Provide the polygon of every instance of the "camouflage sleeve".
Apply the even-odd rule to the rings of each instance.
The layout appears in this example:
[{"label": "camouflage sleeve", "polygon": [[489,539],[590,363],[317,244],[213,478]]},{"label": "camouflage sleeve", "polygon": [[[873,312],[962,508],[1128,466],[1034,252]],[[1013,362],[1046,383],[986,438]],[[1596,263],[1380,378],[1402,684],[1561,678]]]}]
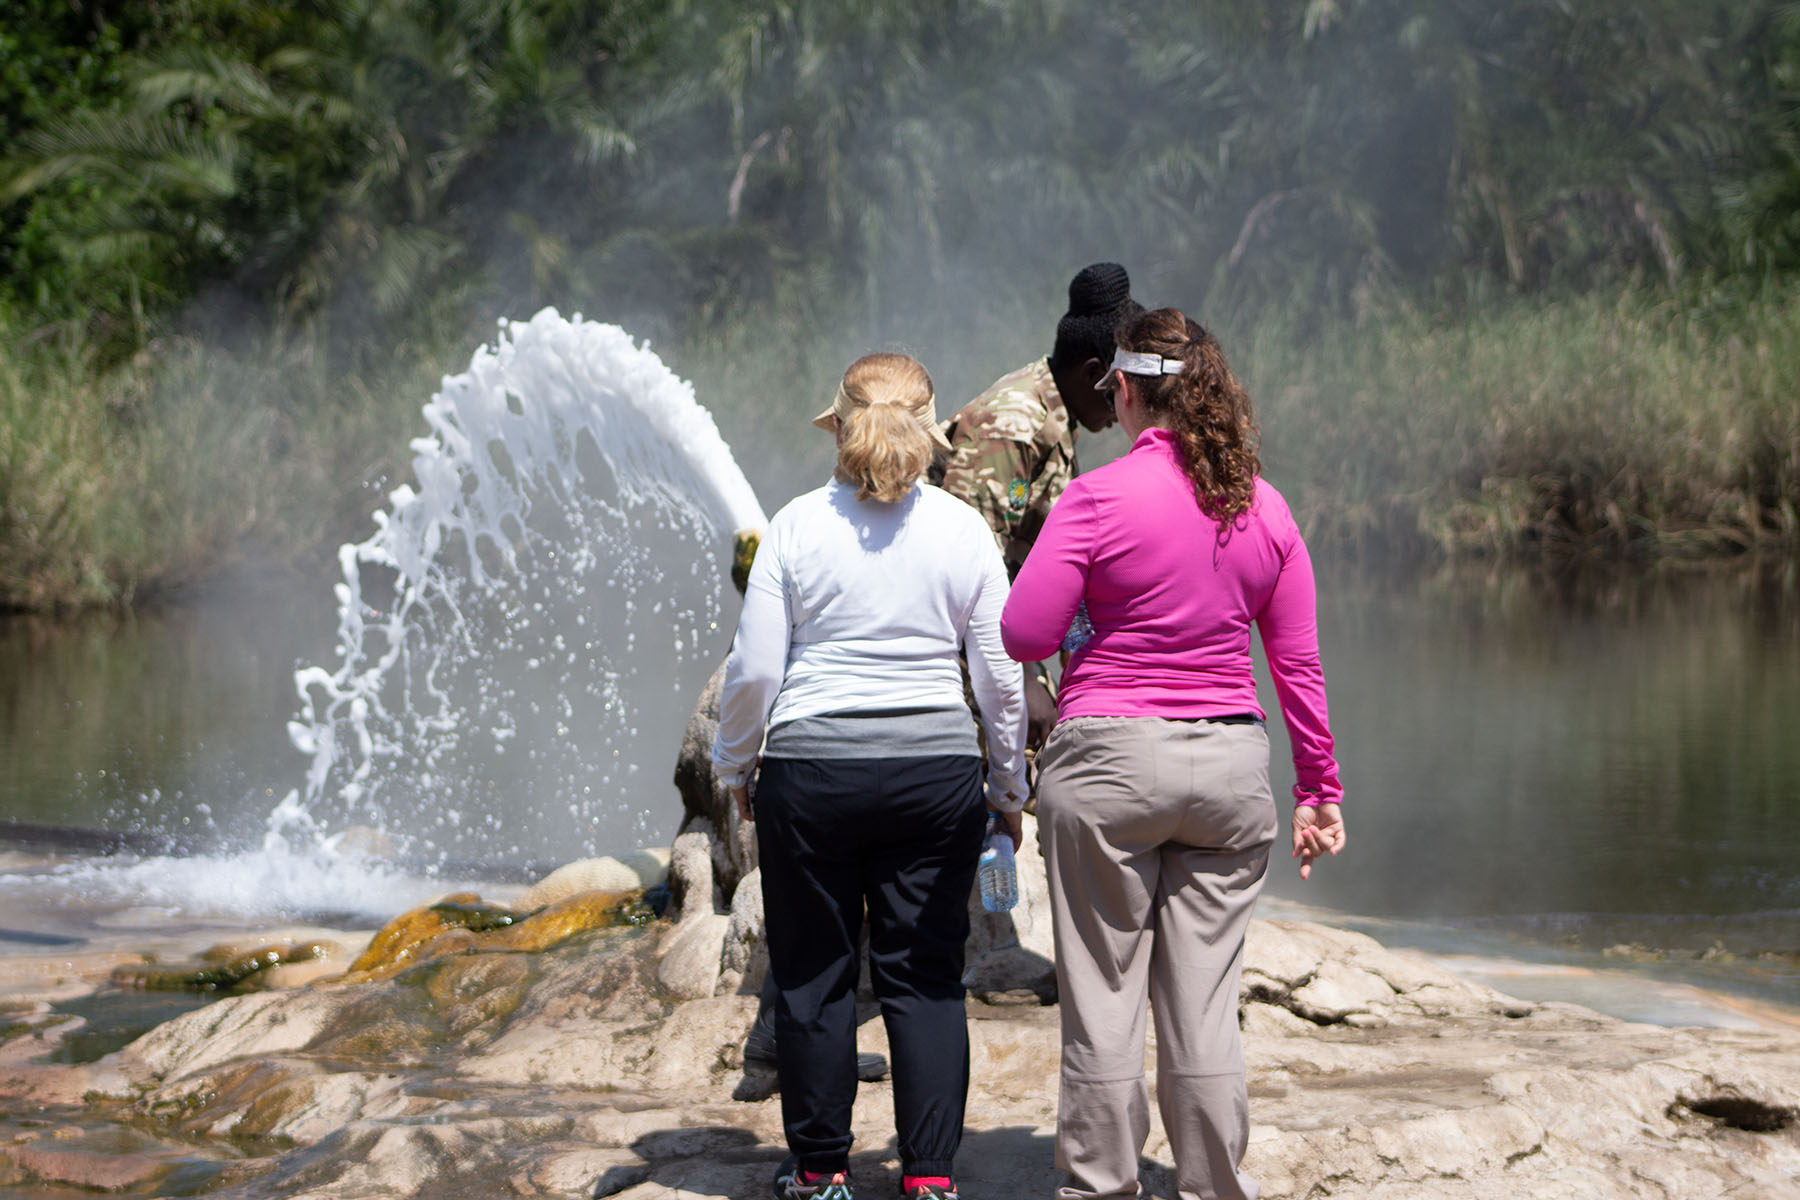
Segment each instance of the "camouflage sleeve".
[{"label": "camouflage sleeve", "polygon": [[974,507],[990,527],[1002,552],[1006,551],[1009,538],[1024,510],[1034,454],[1030,443],[1000,438],[988,438],[958,443],[954,446],[944,471],[943,489]]}]

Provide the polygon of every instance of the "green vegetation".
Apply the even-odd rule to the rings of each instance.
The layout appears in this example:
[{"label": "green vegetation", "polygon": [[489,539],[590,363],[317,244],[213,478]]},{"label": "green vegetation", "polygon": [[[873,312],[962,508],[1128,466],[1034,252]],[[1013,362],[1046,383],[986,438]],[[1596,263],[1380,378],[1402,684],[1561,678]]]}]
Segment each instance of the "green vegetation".
[{"label": "green vegetation", "polygon": [[1336,325],[1315,341],[1290,336],[1278,322],[1254,332],[1243,367],[1259,388],[1266,472],[1291,499],[1311,540],[1322,546],[1453,555],[1708,554],[1764,549],[1794,550],[1800,539],[1800,295],[1765,299],[1725,312],[1702,312],[1632,295],[1499,304],[1454,319],[1399,312],[1358,326]]},{"label": "green vegetation", "polygon": [[279,563],[289,555],[315,555],[348,535],[362,536],[381,492],[370,488],[393,471],[437,377],[404,355],[387,371],[348,376],[326,370],[311,345],[266,346],[236,354],[185,343],[156,347],[137,363],[99,374],[81,360],[43,355],[0,359],[0,607],[45,608],[127,603],[190,591],[248,555]]},{"label": "green vegetation", "polygon": [[1800,8],[1780,0],[1156,0],[1124,7],[998,0],[912,2],[565,0],[13,0],[0,35],[0,608],[117,603],[194,586],[244,554],[305,562],[359,526],[376,479],[400,476],[419,403],[503,317],[550,305],[625,325],[694,379],[759,487],[792,481],[794,445],[778,422],[810,412],[847,356],[873,345],[903,345],[928,361],[948,402],[1042,348],[1070,272],[1102,256],[1130,265],[1139,296],[1188,308],[1222,329],[1262,404],[1269,466],[1322,544],[1460,554],[1794,547],[1800,304]]}]

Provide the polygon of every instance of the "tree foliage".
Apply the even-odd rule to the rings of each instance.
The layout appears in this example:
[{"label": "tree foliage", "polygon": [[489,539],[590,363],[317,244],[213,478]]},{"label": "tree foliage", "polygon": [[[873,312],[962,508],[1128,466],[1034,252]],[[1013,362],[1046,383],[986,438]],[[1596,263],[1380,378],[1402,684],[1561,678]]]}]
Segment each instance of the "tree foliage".
[{"label": "tree foliage", "polygon": [[1129,6],[997,1],[625,0],[233,0],[137,5],[16,0],[0,43],[0,198],[9,204],[0,233],[8,306],[35,322],[80,322],[129,348],[167,322],[325,322],[375,346],[424,322],[476,321],[550,301],[606,314],[663,337],[772,300],[849,308],[865,321],[957,319],[937,298],[951,290],[1057,286],[1075,261],[1117,256],[1161,293],[1224,312],[1276,301],[1343,309],[1378,294],[1423,297],[1583,288],[1628,277],[1670,290],[1745,277],[1761,282],[1800,268],[1800,5],[1769,0],[1150,0]]}]

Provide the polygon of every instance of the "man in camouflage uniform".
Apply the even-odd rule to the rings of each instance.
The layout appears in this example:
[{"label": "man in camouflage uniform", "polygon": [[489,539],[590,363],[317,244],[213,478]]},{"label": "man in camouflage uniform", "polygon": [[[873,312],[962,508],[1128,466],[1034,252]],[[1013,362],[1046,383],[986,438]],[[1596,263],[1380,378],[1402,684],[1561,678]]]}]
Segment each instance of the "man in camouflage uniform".
[{"label": "man in camouflage uniform", "polygon": [[[1115,422],[1109,397],[1094,388],[1111,366],[1114,332],[1121,320],[1141,309],[1130,299],[1128,274],[1118,264],[1100,263],[1085,268],[1071,281],[1069,310],[1060,320],[1051,354],[1001,377],[942,426],[953,449],[931,481],[978,509],[994,532],[1010,577],[1016,576],[1057,498],[1077,472],[1075,446],[1078,425],[1097,433]],[[1029,715],[1029,745],[1039,746],[1056,719],[1055,704],[1041,668],[1027,671],[1026,693]]]},{"label": "man in camouflage uniform", "polygon": [[1010,577],[1016,577],[1052,506],[1075,473],[1075,427],[1045,358],[1039,360],[1004,376],[944,424],[952,448],[939,485],[977,509],[993,530]]}]

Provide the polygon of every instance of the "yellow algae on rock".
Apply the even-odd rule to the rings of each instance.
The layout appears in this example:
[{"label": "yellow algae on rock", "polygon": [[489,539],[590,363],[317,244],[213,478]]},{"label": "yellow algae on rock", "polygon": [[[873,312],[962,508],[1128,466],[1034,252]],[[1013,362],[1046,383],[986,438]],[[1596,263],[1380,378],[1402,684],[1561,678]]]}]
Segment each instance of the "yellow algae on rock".
[{"label": "yellow algae on rock", "polygon": [[529,915],[507,907],[485,904],[477,898],[466,900],[448,898],[429,907],[443,918],[447,924],[480,932],[509,926]]},{"label": "yellow algae on rock", "polygon": [[252,986],[255,980],[271,969],[285,963],[304,962],[325,957],[328,952],[322,944],[314,942],[290,947],[266,946],[247,951],[232,945],[215,946],[203,952],[196,962],[165,964],[147,963],[123,965],[112,970],[111,981],[114,985],[154,991],[172,990],[221,991]]},{"label": "yellow algae on rock", "polygon": [[450,927],[441,914],[427,906],[405,912],[382,927],[371,941],[367,949],[351,963],[349,970],[352,975],[364,973],[396,962],[404,952],[429,940],[444,932]]},{"label": "yellow algae on rock", "polygon": [[488,944],[497,949],[536,951],[545,949],[579,933],[594,929],[642,923],[648,913],[638,892],[604,892],[595,891],[577,894],[555,902],[511,927],[491,933]]},{"label": "yellow algae on rock", "polygon": [[471,955],[439,963],[424,984],[433,1008],[448,1034],[458,1038],[487,1023],[504,1020],[521,1004],[530,986],[531,969],[521,954],[513,953]]},{"label": "yellow algae on rock", "polygon": [[482,936],[459,926],[439,929],[417,941],[399,946],[391,957],[360,970],[354,968],[338,980],[326,980],[321,982],[364,982],[390,979],[412,968],[447,956],[473,953],[482,948]]},{"label": "yellow algae on rock", "polygon": [[746,591],[749,574],[760,544],[760,532],[753,530],[743,530],[736,533],[731,571],[731,579],[737,591],[741,594]]},{"label": "yellow algae on rock", "polygon": [[429,906],[410,910],[391,921],[377,932],[367,948],[349,967],[352,976],[419,959],[412,950],[452,929],[491,929],[511,924],[519,915],[503,908],[482,905],[480,897],[473,893],[455,893]]},{"label": "yellow algae on rock", "polygon": [[447,955],[483,951],[539,952],[587,930],[642,923],[653,916],[643,903],[641,890],[618,892],[582,892],[530,913],[481,903],[479,897],[464,893],[400,915],[377,932],[366,950],[352,962],[343,982],[388,978],[407,967]]}]

